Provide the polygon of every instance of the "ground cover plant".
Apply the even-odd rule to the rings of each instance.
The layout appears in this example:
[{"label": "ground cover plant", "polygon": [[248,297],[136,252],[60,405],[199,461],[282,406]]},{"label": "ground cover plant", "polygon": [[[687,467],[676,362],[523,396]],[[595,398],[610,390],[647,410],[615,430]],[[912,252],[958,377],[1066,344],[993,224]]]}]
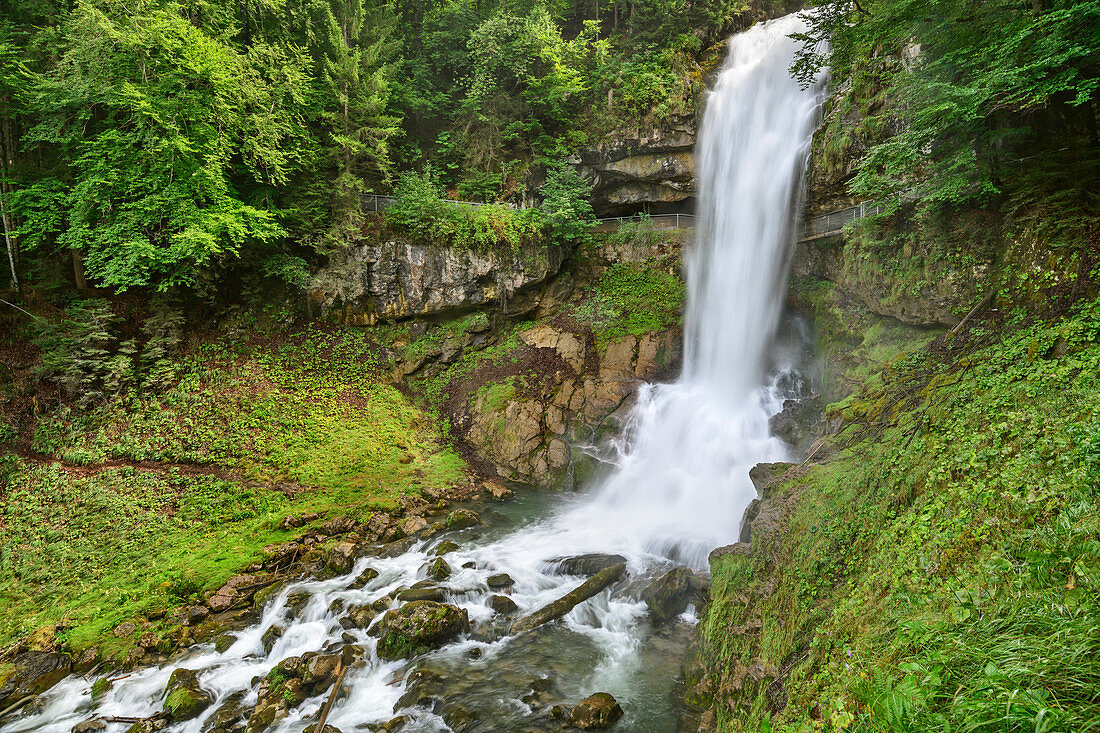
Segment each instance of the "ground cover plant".
[{"label": "ground cover plant", "polygon": [[467,475],[464,461],[445,445],[435,416],[415,406],[388,382],[387,359],[366,333],[312,324],[275,333],[227,328],[219,338],[198,340],[175,363],[179,381],[164,391],[127,391],[83,409],[70,403],[42,416],[22,457],[7,455],[3,467],[1,601],[7,611],[0,627],[0,643],[42,627],[55,626],[77,647],[99,640],[120,620],[190,602],[261,557],[262,546],[289,538],[280,521],[290,514],[317,512],[365,517],[375,510],[394,508],[402,496],[463,482]]}]

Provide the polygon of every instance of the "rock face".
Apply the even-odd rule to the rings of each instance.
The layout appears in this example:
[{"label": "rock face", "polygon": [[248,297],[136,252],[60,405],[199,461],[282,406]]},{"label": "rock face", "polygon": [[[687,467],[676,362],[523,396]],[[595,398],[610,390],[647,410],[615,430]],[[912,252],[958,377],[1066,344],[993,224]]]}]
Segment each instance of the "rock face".
[{"label": "rock face", "polygon": [[681,345],[679,330],[645,334],[640,338],[629,335],[600,347],[587,336],[544,325],[519,334],[526,344],[547,354],[548,359],[558,360],[562,367],[549,373],[540,394],[533,395],[511,384],[502,383],[495,388],[483,390],[472,404],[466,441],[496,465],[499,473],[509,480],[544,485],[553,484],[560,478],[573,457],[570,444],[593,437],[602,429],[614,429],[617,425],[607,417],[625,405],[640,383],[668,373],[672,365],[678,363]]},{"label": "rock face", "polygon": [[470,625],[467,611],[450,604],[421,600],[411,602],[399,608],[387,612],[381,623],[381,635],[377,648],[379,658],[389,660],[411,657],[442,645],[462,633],[469,631]]},{"label": "rock face", "polygon": [[42,693],[60,681],[70,673],[72,664],[69,654],[54,652],[29,652],[17,658],[13,673],[9,678],[0,682],[0,708],[28,696]]},{"label": "rock face", "polygon": [[508,301],[519,292],[541,283],[557,273],[568,252],[563,247],[540,241],[528,243],[519,253],[481,252],[440,245],[403,241],[387,241],[380,244],[365,244],[351,248],[341,260],[334,261],[315,276],[309,288],[310,302],[324,313],[335,313],[340,321],[347,324],[372,325],[378,321],[459,311]]},{"label": "rock face", "polygon": [[694,115],[672,117],[659,126],[620,130],[607,135],[602,143],[582,153],[571,164],[594,183],[593,204],[597,212],[610,215],[635,212],[650,204],[677,204],[694,198],[694,149],[696,134],[696,120]]},{"label": "rock face", "polygon": [[592,695],[579,702],[570,712],[568,720],[569,725],[585,730],[607,728],[614,724],[623,714],[622,709],[613,696],[608,693],[601,692]]}]

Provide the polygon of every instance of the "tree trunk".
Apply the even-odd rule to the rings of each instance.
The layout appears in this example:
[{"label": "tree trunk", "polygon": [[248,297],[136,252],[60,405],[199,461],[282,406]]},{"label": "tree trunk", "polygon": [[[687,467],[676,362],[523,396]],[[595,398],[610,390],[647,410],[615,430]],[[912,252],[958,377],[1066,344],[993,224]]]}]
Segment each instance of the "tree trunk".
[{"label": "tree trunk", "polygon": [[78,248],[72,248],[71,251],[74,273],[74,277],[77,290],[83,294],[89,290],[86,279],[82,257]]},{"label": "tree trunk", "polygon": [[5,188],[7,184],[0,184],[0,217],[4,230],[4,235],[11,274],[11,281],[16,290],[21,290],[16,270],[15,262],[14,247],[11,235],[10,221],[8,215],[6,207]]}]

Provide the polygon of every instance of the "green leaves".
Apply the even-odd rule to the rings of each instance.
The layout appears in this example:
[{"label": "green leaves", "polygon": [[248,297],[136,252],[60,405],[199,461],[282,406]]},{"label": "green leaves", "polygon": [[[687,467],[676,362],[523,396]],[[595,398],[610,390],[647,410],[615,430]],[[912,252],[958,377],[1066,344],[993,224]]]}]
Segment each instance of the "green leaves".
[{"label": "green leaves", "polygon": [[[852,81],[848,96],[889,100],[887,109],[864,110],[866,118],[884,117],[893,134],[867,137],[868,148],[849,187],[856,195],[878,198],[903,192],[923,206],[997,205],[1011,198],[1010,212],[1021,215],[1040,206],[1045,218],[1083,220],[1086,201],[1096,202],[1098,162],[1088,154],[1096,135],[1087,131],[1100,81],[1100,3],[1095,0],[1062,0],[1032,4],[1000,0],[975,4],[961,0],[867,0],[858,4],[825,1],[810,18],[810,30],[798,37],[805,44],[792,69],[806,83],[825,65],[830,65],[835,79]],[[1070,180],[1044,170],[1040,185],[1032,174],[1055,147],[1075,150],[1066,159],[1084,160]],[[1067,233],[1075,227],[1062,225],[1054,233]]]}]

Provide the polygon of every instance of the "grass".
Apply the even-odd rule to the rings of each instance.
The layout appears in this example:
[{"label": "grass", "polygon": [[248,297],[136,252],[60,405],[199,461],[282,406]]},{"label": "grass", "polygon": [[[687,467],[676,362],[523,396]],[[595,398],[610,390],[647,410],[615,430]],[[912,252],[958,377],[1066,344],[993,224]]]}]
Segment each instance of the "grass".
[{"label": "grass", "polygon": [[[754,558],[726,557],[714,563],[713,603],[702,624],[710,662],[721,683],[716,696],[721,730],[826,731],[1100,731],[1100,447],[1100,301],[1059,320],[1009,324],[1009,335],[977,329],[969,338],[986,345],[953,361],[922,351],[889,365],[880,380],[848,405],[845,414],[874,424],[867,437],[779,489],[799,496],[784,532],[770,548],[754,548]],[[784,682],[789,704],[775,715],[763,685],[730,686],[737,662],[790,671]],[[757,635],[730,632],[753,617],[763,623]],[[774,569],[763,562],[770,549],[777,561]],[[901,406],[889,411],[874,407],[899,401]]]},{"label": "grass", "polygon": [[[161,394],[129,393],[84,412],[65,407],[43,418],[33,437],[36,450],[89,468],[23,462],[9,456],[0,468],[8,488],[0,510],[3,562],[0,566],[0,643],[53,624],[76,649],[104,640],[121,645],[107,633],[120,621],[140,616],[157,617],[167,608],[193,601],[260,557],[262,546],[290,537],[277,527],[285,515],[316,511],[364,516],[375,510],[395,507],[399,498],[427,487],[455,484],[467,476],[464,461],[444,444],[436,418],[406,400],[385,378],[387,364],[364,332],[332,330],[311,326],[266,340],[225,339],[197,343],[179,365],[179,384]],[[154,468],[96,465],[109,461],[151,461]]]}]

